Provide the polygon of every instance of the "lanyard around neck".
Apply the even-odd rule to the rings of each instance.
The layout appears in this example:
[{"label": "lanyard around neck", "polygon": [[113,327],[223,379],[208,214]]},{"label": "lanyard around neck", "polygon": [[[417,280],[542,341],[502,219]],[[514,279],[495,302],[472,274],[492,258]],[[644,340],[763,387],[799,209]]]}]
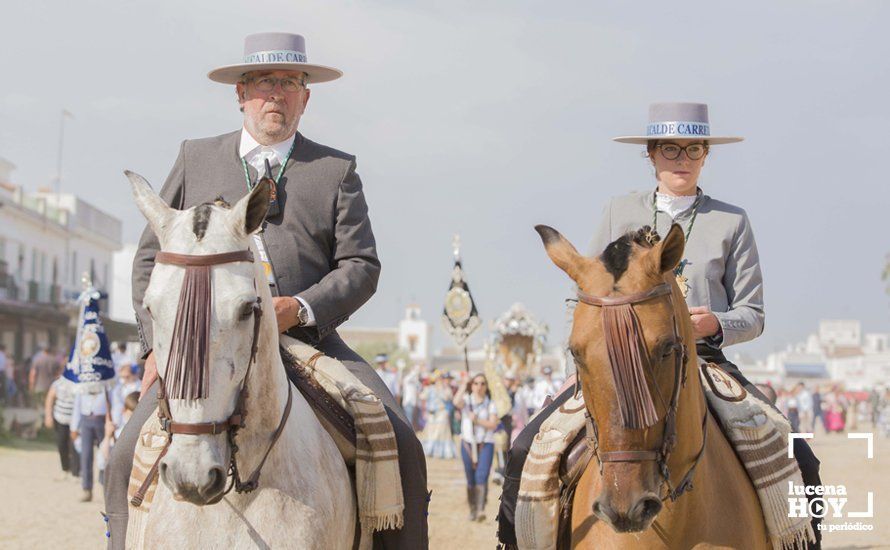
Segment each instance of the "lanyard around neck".
[{"label": "lanyard around neck", "polygon": [[[290,158],[295,148],[296,140],[296,135],[295,135],[287,155],[281,164],[277,176],[274,181],[277,186],[282,176],[287,164],[287,162]],[[242,157],[241,159],[248,191],[251,190],[253,186],[251,184],[247,163],[245,158]],[[258,180],[261,179],[258,175]],[[272,174],[266,174],[270,176]]]}]

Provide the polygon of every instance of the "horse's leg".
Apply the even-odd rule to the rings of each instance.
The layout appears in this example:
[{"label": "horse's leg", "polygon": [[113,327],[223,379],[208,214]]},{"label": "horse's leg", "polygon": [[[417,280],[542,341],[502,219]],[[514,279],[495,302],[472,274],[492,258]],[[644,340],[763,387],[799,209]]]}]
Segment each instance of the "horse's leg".
[{"label": "horse's leg", "polygon": [[404,525],[402,529],[381,531],[375,534],[375,547],[398,548],[428,548],[428,530],[427,515],[429,496],[427,489],[426,457],[422,446],[403,411],[375,371],[357,354],[346,345],[335,332],[323,340],[318,347],[321,352],[342,362],[346,368],[381,399],[393,428],[399,452],[398,456],[405,508],[404,513]]},{"label": "horse's leg", "polygon": [[156,381],[145,394],[141,395],[137,406],[111,451],[106,471],[105,496],[105,512],[108,517],[108,527],[110,534],[107,547],[111,550],[121,550],[125,549],[128,515],[127,490],[133,462],[135,448],[142,427],[157,407]]}]

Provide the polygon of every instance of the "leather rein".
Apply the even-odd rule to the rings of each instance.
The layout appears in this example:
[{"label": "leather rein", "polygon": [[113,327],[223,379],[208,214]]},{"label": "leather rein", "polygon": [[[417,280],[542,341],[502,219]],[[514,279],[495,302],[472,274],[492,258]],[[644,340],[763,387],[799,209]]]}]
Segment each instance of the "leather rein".
[{"label": "leather rein", "polygon": [[[161,456],[165,454],[174,434],[194,436],[199,435],[215,435],[226,433],[231,450],[228,474],[232,480],[222,495],[228,494],[234,488],[237,493],[251,492],[257,488],[261,471],[270,453],[282,434],[290,413],[292,402],[292,387],[288,382],[288,397],[282,417],[269,445],[260,462],[246,481],[242,481],[237,464],[236,456],[238,449],[235,438],[239,430],[245,427],[245,419],[247,415],[246,401],[249,395],[247,385],[251,370],[256,358],[262,313],[261,300],[259,295],[252,307],[253,325],[253,332],[250,356],[246,373],[241,385],[234,410],[227,420],[218,422],[184,423],[173,421],[164,380],[159,378],[158,400],[159,404],[158,416],[162,427],[170,436]],[[232,252],[206,255],[190,255],[165,252],[157,252],[155,262],[181,266],[188,268],[214,266],[236,262],[248,262],[253,263],[254,259],[250,249]]]},{"label": "leather rein", "polygon": [[[598,462],[601,476],[603,472],[603,462],[639,462],[656,461],[668,493],[660,499],[674,501],[691,488],[695,469],[703,455],[707,440],[707,426],[709,411],[707,405],[702,423],[702,445],[693,462],[679,483],[674,487],[671,482],[668,461],[677,441],[677,432],[676,419],[681,389],[686,385],[688,350],[680,335],[676,315],[672,313],[672,325],[674,340],[674,383],[670,401],[663,421],[664,425],[661,445],[658,449],[643,451],[636,450],[600,451],[599,446],[599,435],[596,421],[585,406],[587,442]],[[589,305],[604,308],[626,305],[632,305],[667,295],[674,312],[671,284],[663,283],[649,290],[624,296],[604,297],[593,296],[578,290],[577,295],[579,302]],[[628,347],[637,344],[634,342],[627,342]],[[580,371],[577,379],[580,389]]]}]

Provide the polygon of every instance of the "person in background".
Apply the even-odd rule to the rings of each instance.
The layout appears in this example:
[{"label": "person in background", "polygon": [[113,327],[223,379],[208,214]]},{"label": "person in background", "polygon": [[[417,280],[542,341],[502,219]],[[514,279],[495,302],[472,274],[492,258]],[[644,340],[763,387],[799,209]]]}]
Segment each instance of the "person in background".
[{"label": "person in background", "polygon": [[8,362],[6,354],[6,349],[4,345],[0,343],[0,403],[6,403],[7,397],[7,364]]},{"label": "person in background", "polygon": [[402,381],[401,394],[402,397],[401,404],[407,418],[413,429],[417,431],[417,408],[418,396],[420,389],[420,365],[414,365],[404,377]]},{"label": "person in background", "polygon": [[69,475],[75,478],[79,476],[79,456],[74,447],[74,443],[70,435],[70,427],[75,399],[74,384],[62,376],[62,368],[58,365],[56,378],[51,384],[44,403],[44,424],[46,428],[54,430],[61,465],[62,473],[59,479],[64,479]]},{"label": "person in background", "polygon": [[126,342],[120,342],[116,344],[112,353],[112,360],[114,364],[116,373],[119,373],[124,366],[129,366],[134,362],[127,352]]},{"label": "person in background", "polygon": [[541,371],[541,376],[534,385],[534,391],[533,404],[536,411],[542,408],[548,397],[552,398],[556,396],[561,384],[553,379],[553,369],[549,366],[544,366]]},{"label": "person in background", "polygon": [[54,357],[48,352],[48,348],[44,345],[40,345],[39,349],[32,359],[28,387],[30,392],[33,396],[35,403],[43,403],[47,392],[55,377],[57,363]]},{"label": "person in background", "polygon": [[389,358],[387,354],[378,354],[375,358],[375,370],[379,376],[395,399],[397,403],[400,402],[400,396],[399,378],[397,370],[389,362]]},{"label": "person in background", "polygon": [[[106,421],[104,437],[99,447],[99,453],[97,456],[97,462],[100,475],[100,482],[104,483],[105,468],[108,462],[111,450],[115,442],[120,435],[124,427],[138,404],[140,393],[137,385],[137,390],[127,393],[123,399],[121,412],[118,421],[114,422],[110,422]],[[130,370],[129,367],[123,370]]]},{"label": "person in background", "polygon": [[453,400],[454,406],[461,411],[461,451],[467,482],[467,497],[470,510],[469,520],[484,522],[488,480],[494,455],[494,433],[499,423],[496,407],[491,398],[487,380],[484,374],[473,375],[466,385],[462,385]]},{"label": "person in background", "polygon": [[447,378],[437,371],[431,375],[431,383],[424,391],[423,398],[427,415],[427,419],[421,439],[426,456],[449,459],[454,458],[456,454],[451,433],[449,412],[452,407],[451,403],[453,395]]},{"label": "person in background", "polygon": [[93,477],[94,448],[98,446],[104,437],[106,415],[108,414],[108,398],[104,390],[100,389],[94,393],[80,393],[75,396],[71,425],[71,439],[75,440],[80,434],[81,440],[80,468],[83,493],[80,502],[88,502],[92,501]]},{"label": "person in background", "polygon": [[125,401],[128,395],[140,391],[141,382],[136,375],[135,371],[139,368],[132,364],[125,364],[119,371],[116,386],[110,391],[111,411],[111,418],[116,430],[122,428],[124,424],[122,417],[125,410]]}]

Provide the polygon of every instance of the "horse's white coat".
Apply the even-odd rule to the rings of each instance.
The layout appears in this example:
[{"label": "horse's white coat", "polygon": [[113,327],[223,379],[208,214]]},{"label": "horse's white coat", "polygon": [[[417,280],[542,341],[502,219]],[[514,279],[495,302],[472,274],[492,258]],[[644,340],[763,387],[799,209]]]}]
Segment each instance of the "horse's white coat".
[{"label": "horse's white coat", "polygon": [[[356,520],[356,507],[348,473],[337,448],[300,393],[294,389],[292,409],[286,427],[263,468],[257,491],[240,495],[233,491],[216,504],[196,505],[173,497],[184,486],[207,487],[211,468],[228,469],[230,449],[225,435],[176,435],[162,463],[165,471],[152,503],[145,534],[146,547],[205,548],[351,548]],[[259,294],[263,309],[257,357],[248,382],[246,427],[237,434],[237,463],[243,480],[247,479],[261,459],[281,418],[289,384],[278,351],[278,333],[271,295],[260,264],[240,262],[212,267],[212,313],[210,353],[210,390],[208,399],[192,401],[170,400],[171,414],[177,422],[193,423],[225,420],[231,413],[249,361],[253,317],[241,315]],[[244,220],[253,192],[230,209],[214,206],[204,238],[198,241],[193,230],[193,209],[179,211],[169,208],[139,175],[129,174],[137,204],[158,236],[163,251],[190,254],[210,254],[251,248],[258,258]],[[163,379],[184,267],[156,263],[144,300],[153,317],[155,352],[159,374]]]}]

